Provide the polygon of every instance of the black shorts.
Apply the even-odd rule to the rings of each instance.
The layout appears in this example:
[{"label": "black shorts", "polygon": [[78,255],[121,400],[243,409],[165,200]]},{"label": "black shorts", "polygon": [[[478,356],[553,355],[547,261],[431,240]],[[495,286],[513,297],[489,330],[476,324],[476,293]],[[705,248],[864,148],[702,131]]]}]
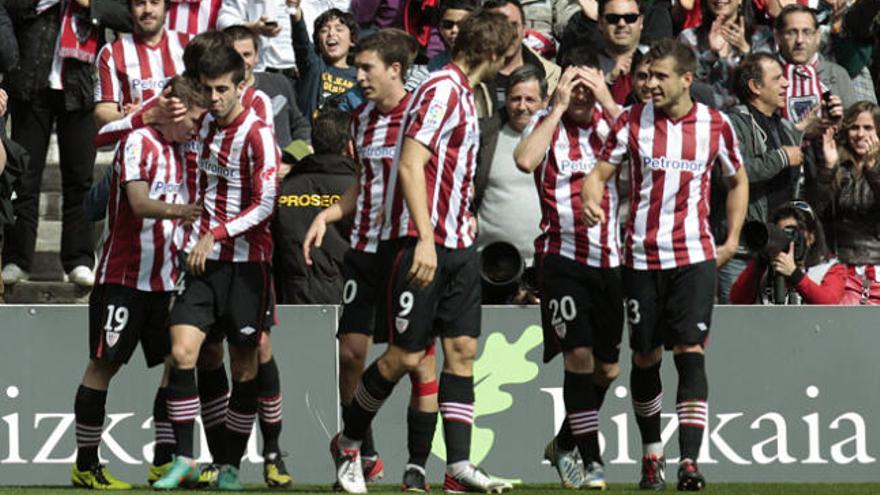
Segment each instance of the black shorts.
[{"label": "black shorts", "polygon": [[416,240],[409,238],[381,242],[379,248],[383,272],[388,275],[380,293],[376,322],[376,333],[384,332],[386,341],[410,351],[419,351],[427,349],[437,336],[444,337],[470,336],[476,338],[480,336],[481,314],[481,283],[479,271],[479,256],[474,246],[463,249],[450,249],[436,244],[437,268],[433,282],[423,289],[416,289],[408,284],[408,273],[412,265]]},{"label": "black shorts", "polygon": [[89,298],[89,333],[90,357],[114,364],[123,364],[128,362],[140,341],[146,362],[149,367],[162,363],[170,351],[170,336],[168,330],[168,319],[172,292],[149,292],[119,285],[96,285]]},{"label": "black shorts", "polygon": [[626,313],[630,328],[630,345],[634,352],[645,353],[662,345],[668,350],[677,345],[707,345],[716,290],[716,264],[714,259],[686,266],[663,270],[644,270],[624,269],[623,276],[626,298]]},{"label": "black shorts", "polygon": [[[380,262],[378,254],[350,249],[345,253],[341,270],[344,282],[343,289],[342,313],[339,322],[337,334],[358,333],[373,337],[374,335],[376,307],[380,285]],[[386,340],[384,332],[378,332],[375,338],[378,343]]]},{"label": "black shorts", "polygon": [[182,283],[171,310],[170,325],[189,325],[197,327],[206,333],[209,341],[218,341],[216,333],[228,339],[230,346],[257,347],[262,332],[266,331],[274,324],[275,301],[270,264],[257,262],[224,262],[207,260],[204,274],[196,275],[188,272],[182,275]]},{"label": "black shorts", "polygon": [[544,362],[548,362],[560,352],[580,347],[590,347],[596,359],[605,363],[616,363],[619,357],[623,328],[623,292],[619,268],[594,268],[556,254],[549,254],[542,257],[540,263],[540,287],[542,324],[544,336]]}]

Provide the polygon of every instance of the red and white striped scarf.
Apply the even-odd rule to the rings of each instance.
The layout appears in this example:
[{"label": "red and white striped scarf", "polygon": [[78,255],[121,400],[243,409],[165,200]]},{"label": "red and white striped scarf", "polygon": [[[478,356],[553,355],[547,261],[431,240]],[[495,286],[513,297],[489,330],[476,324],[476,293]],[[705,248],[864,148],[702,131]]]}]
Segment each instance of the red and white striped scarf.
[{"label": "red and white striped scarf", "polygon": [[818,74],[818,57],[815,57],[812,63],[806,64],[790,64],[782,61],[784,74],[789,83],[786,93],[786,104],[783,110],[783,117],[795,122],[801,121],[813,107],[820,105],[822,93],[828,89],[821,83]]},{"label": "red and white striped scarf", "polygon": [[62,2],[63,12],[58,55],[62,58],[71,58],[90,63],[94,63],[98,47],[98,32],[90,22],[88,9],[82,7],[74,0]]}]

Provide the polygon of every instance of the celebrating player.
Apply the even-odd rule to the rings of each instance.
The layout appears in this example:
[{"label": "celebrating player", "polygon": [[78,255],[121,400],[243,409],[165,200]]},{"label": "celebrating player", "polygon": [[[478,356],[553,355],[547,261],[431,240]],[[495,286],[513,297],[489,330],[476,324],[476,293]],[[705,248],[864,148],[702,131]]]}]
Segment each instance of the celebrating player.
[{"label": "celebrating player", "polygon": [[[614,182],[607,188],[601,204],[607,221],[588,229],[584,222],[580,192],[584,178],[593,167],[610,128],[609,122],[620,113],[600,71],[596,54],[584,46],[566,52],[560,61],[564,71],[551,108],[538,114],[526,130],[514,153],[517,166],[525,172],[534,172],[542,207],[541,234],[535,241],[535,251],[540,263],[541,308],[544,333],[544,361],[548,362],[562,351],[565,371],[563,389],[566,417],[558,436],[545,448],[545,457],[556,467],[564,487],[574,489],[584,486],[593,489],[607,488],[598,443],[598,412],[609,385],[619,373],[618,361],[623,322],[617,211],[618,197]],[[585,464],[583,474],[574,455],[576,445]]]},{"label": "celebrating player", "polygon": [[[708,388],[704,356],[714,304],[716,265],[723,265],[736,251],[748,200],[748,182],[732,126],[724,114],[692,101],[689,92],[696,66],[694,54],[689,48],[673,40],[661,40],[652,47],[647,58],[651,60],[648,85],[652,98],[650,102],[632,106],[616,121],[598,162],[583,186],[585,220],[591,227],[606,222],[608,214],[603,205],[604,186],[628,152],[630,157],[630,215],[626,224],[623,278],[633,354],[631,381],[634,408],[643,443],[642,476],[639,486],[643,489],[663,489],[665,461],[661,439],[662,390],[660,369],[663,347],[672,350],[679,377],[676,405],[679,422],[679,440],[681,459],[678,471],[678,490],[702,490],[706,483],[696,463],[707,421]],[[728,236],[717,252],[708,221],[710,173],[716,161],[731,184],[727,197]]]},{"label": "celebrating player", "polygon": [[220,489],[233,490],[242,489],[237,471],[257,412],[258,343],[262,334],[274,321],[274,300],[269,264],[272,254],[272,238],[268,228],[277,191],[277,172],[281,157],[269,127],[241,103],[240,94],[244,89],[244,62],[231,46],[223,46],[203,54],[198,66],[200,80],[211,95],[211,111],[200,123],[197,151],[198,171],[196,200],[205,206],[204,214],[195,223],[185,247],[187,254],[187,274],[170,316],[173,367],[170,372],[168,408],[177,444],[174,464],[165,476],[154,484],[154,488],[173,489],[183,482],[199,479],[193,456],[194,419],[199,409],[195,370],[200,347],[209,332],[223,332],[229,342],[233,384],[225,419],[225,450],[215,461],[221,465],[217,483]]},{"label": "celebrating player", "polygon": [[435,73],[420,86],[405,109],[388,184],[379,254],[384,258],[381,273],[388,278],[382,291],[376,330],[388,334],[389,345],[383,355],[363,372],[342,431],[330,442],[338,481],[345,492],[366,493],[359,449],[372,420],[403,374],[414,372],[438,334],[442,339],[444,362],[439,387],[439,399],[446,445],[447,463],[444,491],[500,492],[512,488],[509,483],[494,480],[469,462],[474,398],[473,368],[481,322],[479,265],[470,224],[470,206],[479,134],[472,87],[496,74],[514,45],[515,30],[504,16],[483,11],[474,14],[462,22],[450,65]]},{"label": "celebrating player", "polygon": [[[303,242],[305,259],[309,262],[312,245],[320,247],[327,224],[353,215],[355,221],[351,231],[351,249],[346,253],[342,270],[344,278],[343,309],[338,329],[340,365],[340,394],[344,419],[350,416],[352,398],[362,374],[371,342],[387,342],[387,334],[373,331],[377,299],[383,278],[377,257],[383,205],[386,197],[386,188],[404,115],[410,96],[404,88],[403,78],[418,49],[416,40],[402,31],[388,28],[367,37],[359,42],[355,58],[359,83],[368,101],[353,112],[351,133],[355,143],[355,154],[360,166],[358,182],[344,194],[339,202],[323,211],[315,218]],[[437,385],[434,354],[428,352],[417,371],[410,374],[413,394],[407,415],[409,458],[401,484],[407,491],[427,491],[425,468],[436,426],[437,405]],[[364,476],[367,482],[375,480],[382,462],[375,450],[371,429],[367,429],[360,447]]]},{"label": "celebrating player", "polygon": [[[185,172],[183,147],[175,144],[188,141],[195,126],[195,121],[208,105],[203,91],[180,75],[170,82],[171,92],[189,111],[181,121],[138,129],[124,138],[118,147],[114,158],[108,211],[97,270],[97,284],[90,296],[89,309],[91,358],[75,399],[77,458],[72,470],[72,481],[75,486],[99,489],[126,489],[132,486],[115,478],[99,463],[97,451],[100,443],[109,383],[122,364],[127,363],[140,340],[148,367],[163,363],[170,350],[166,321],[171,294],[177,279],[176,249],[173,238],[178,221],[192,222],[202,214],[201,206],[181,203]],[[164,404],[165,388],[159,387],[154,408],[154,422],[167,422]],[[157,444],[157,457],[161,449]]]}]

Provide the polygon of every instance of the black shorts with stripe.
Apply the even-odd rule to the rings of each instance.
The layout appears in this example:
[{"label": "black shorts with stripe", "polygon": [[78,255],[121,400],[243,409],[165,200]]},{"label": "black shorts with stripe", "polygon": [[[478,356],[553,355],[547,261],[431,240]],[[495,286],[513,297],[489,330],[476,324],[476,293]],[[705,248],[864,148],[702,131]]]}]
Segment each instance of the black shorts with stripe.
[{"label": "black shorts with stripe", "polygon": [[703,262],[664,270],[636,270],[625,267],[623,274],[626,312],[630,330],[630,344],[633,352],[646,353],[663,345],[668,351],[677,345],[699,345],[704,347],[708,344],[716,287],[716,264],[714,259]]},{"label": "black shorts with stripe", "polygon": [[231,345],[246,347],[257,347],[262,333],[274,325],[275,313],[275,299],[270,264],[258,262],[226,262],[207,260],[204,274],[198,275],[188,272],[184,273],[171,310],[170,325],[189,325],[197,327],[208,335],[208,339],[214,341],[225,336]]},{"label": "black shorts with stripe", "polygon": [[380,257],[375,253],[370,253],[350,248],[345,254],[341,271],[343,278],[343,291],[342,312],[338,326],[337,335],[356,333],[373,337],[376,342],[382,342],[386,340],[384,332],[378,332],[374,337],[376,309],[381,283]]},{"label": "black shorts with stripe", "polygon": [[544,336],[543,362],[548,362],[560,352],[582,347],[590,347],[596,359],[605,363],[617,363],[619,356],[624,322],[622,281],[619,268],[601,268],[591,267],[556,254],[549,254],[541,257],[539,267],[542,324]]},{"label": "black shorts with stripe", "polygon": [[437,267],[433,281],[426,288],[418,289],[410,285],[408,274],[413,261],[416,240],[411,238],[380,242],[379,253],[383,273],[388,274],[380,290],[376,321],[376,334],[384,333],[384,340],[410,351],[419,351],[427,349],[437,337],[479,336],[481,323],[481,282],[479,273],[479,256],[474,245],[463,249],[452,249],[436,244]]},{"label": "black shorts with stripe", "polygon": [[170,351],[170,338],[168,330],[169,308],[172,292],[148,292],[120,285],[109,284],[95,286],[89,298],[89,337],[90,357],[114,364],[128,363],[139,342],[142,348],[146,362],[149,367],[162,363]]}]

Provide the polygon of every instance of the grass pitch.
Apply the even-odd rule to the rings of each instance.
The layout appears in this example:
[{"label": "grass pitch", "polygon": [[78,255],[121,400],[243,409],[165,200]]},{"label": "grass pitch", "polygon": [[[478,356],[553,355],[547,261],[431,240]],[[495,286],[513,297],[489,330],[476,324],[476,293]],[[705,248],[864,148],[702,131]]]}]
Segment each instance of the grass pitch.
[{"label": "grass pitch", "polygon": [[[711,495],[880,495],[880,483],[806,484],[784,483],[760,483],[750,484],[718,483],[709,485],[704,493]],[[32,487],[0,487],[0,495],[70,495],[84,493],[99,493],[76,488],[51,486],[43,487]],[[329,486],[309,485],[295,485],[285,490],[269,490],[264,486],[253,485],[247,488],[245,493],[275,494],[280,493],[313,494],[324,494],[333,493]],[[546,495],[555,494],[562,495],[575,493],[569,490],[565,490],[556,485],[543,485],[529,484],[517,486],[512,493],[516,495]],[[146,486],[142,486],[130,491],[113,493],[133,495],[154,495],[158,493],[170,493],[184,495],[199,495],[209,493],[230,493],[205,490],[162,492],[153,491]],[[645,495],[646,492],[638,491],[635,484],[611,484],[607,493],[614,495]],[[370,486],[370,493],[383,494],[402,494],[396,485]],[[431,493],[442,494],[441,487],[435,486]],[[672,484],[667,487],[668,492],[675,493],[675,486]]]}]

